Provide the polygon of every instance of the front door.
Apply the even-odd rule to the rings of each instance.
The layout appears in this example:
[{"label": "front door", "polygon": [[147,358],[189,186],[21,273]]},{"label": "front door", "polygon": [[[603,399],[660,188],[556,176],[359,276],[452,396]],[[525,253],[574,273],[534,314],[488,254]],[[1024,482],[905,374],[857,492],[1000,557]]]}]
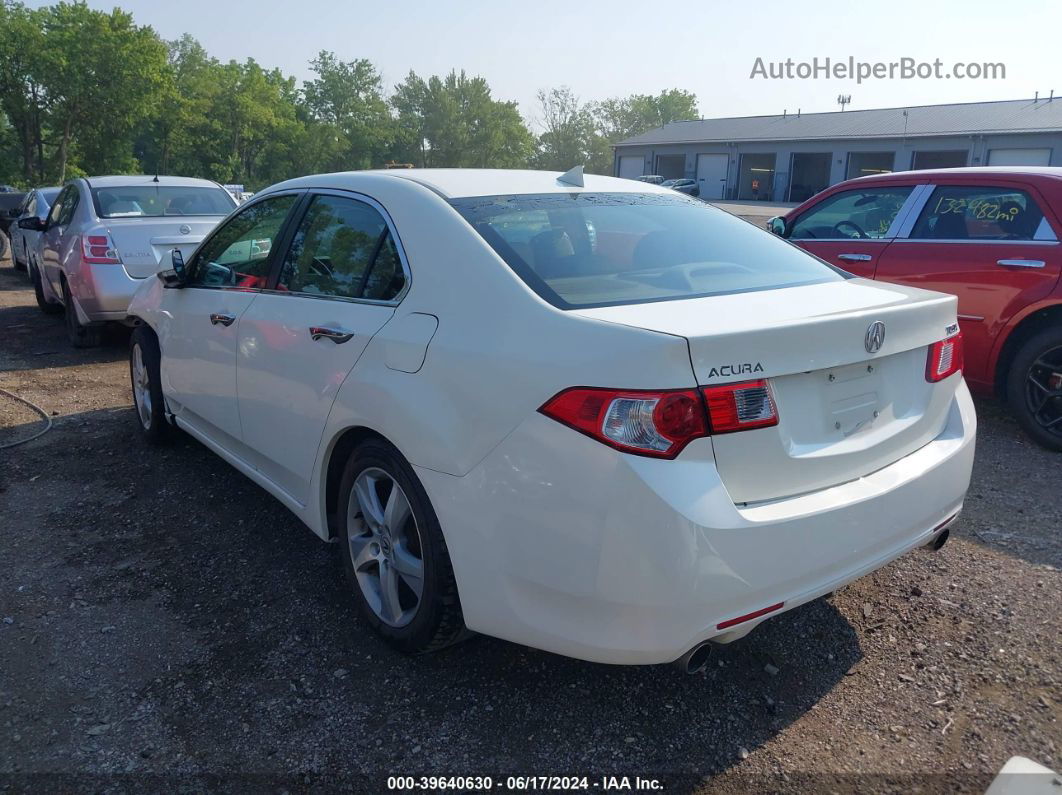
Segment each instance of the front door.
[{"label": "front door", "polygon": [[914,189],[914,185],[892,186],[870,186],[835,192],[808,208],[789,223],[788,238],[811,253],[851,273],[868,278],[874,278],[878,260],[889,244],[898,215]]},{"label": "front door", "polygon": [[259,296],[240,320],[237,368],[237,388],[244,439],[253,465],[300,504],[306,504],[314,465],[326,421],[337,393],[373,336],[393,316],[397,297],[403,292],[407,280],[394,239],[380,208],[370,200],[336,193],[321,193],[311,198],[284,257],[275,290]]},{"label": "front door", "polygon": [[242,434],[236,396],[236,356],[240,319],[259,295],[268,278],[272,262],[273,241],[278,240],[286,219],[300,197],[297,193],[266,198],[248,205],[216,229],[187,264],[188,279],[184,288],[165,290],[162,306],[163,321],[158,330],[163,355],[161,373],[171,411],[182,421],[233,453],[240,455]]},{"label": "front door", "polygon": [[729,154],[697,154],[697,183],[699,187],[699,198],[706,200],[719,200],[725,197],[729,159]]},{"label": "front door", "polygon": [[1062,262],[1057,233],[1044,213],[1042,199],[1020,184],[1001,181],[991,185],[941,184],[934,189],[907,238],[898,238],[881,259],[876,273],[879,279],[955,294],[958,298],[958,314],[965,341],[966,377],[984,389],[992,388],[995,373],[986,371],[997,335],[1015,313],[1048,295],[1058,281]]}]

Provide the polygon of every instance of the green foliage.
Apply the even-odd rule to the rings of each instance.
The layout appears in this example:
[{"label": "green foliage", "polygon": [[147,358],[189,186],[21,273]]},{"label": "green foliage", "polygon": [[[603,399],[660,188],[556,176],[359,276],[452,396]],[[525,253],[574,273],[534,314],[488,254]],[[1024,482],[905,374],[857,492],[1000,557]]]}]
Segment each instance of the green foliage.
[{"label": "green foliage", "polygon": [[28,185],[58,182],[75,174],[148,172],[191,175],[244,184],[253,189],[300,174],[379,167],[391,161],[419,166],[542,168],[564,170],[581,163],[592,173],[612,173],[612,143],[669,121],[697,117],[695,96],[679,89],[583,104],[565,87],[538,92],[542,116],[538,136],[529,129],[515,103],[495,99],[485,78],[460,72],[423,78],[412,72],[387,95],[377,68],[365,58],[346,61],[324,50],[310,62],[313,78],[302,83],[253,61],[221,63],[189,35],[166,43],[149,27],[136,25],[131,14],[119,9],[104,13],[81,2],[62,2],[33,10],[14,0],[0,0],[0,182]]}]

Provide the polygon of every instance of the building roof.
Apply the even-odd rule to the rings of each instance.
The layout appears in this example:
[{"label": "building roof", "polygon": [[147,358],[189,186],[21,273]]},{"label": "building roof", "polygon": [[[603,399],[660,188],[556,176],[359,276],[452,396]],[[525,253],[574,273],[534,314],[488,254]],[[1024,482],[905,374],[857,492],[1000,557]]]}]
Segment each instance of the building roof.
[{"label": "building roof", "polygon": [[1002,133],[1062,132],[1062,98],[969,103],[813,113],[709,119],[675,122],[620,142],[615,146],[652,145],[674,143],[841,139],[846,138],[887,138]]}]

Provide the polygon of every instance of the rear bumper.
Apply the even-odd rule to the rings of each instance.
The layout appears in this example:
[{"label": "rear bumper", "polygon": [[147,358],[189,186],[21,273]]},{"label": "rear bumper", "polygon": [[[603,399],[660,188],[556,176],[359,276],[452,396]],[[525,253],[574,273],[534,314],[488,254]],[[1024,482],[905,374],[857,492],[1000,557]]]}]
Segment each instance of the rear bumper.
[{"label": "rear bumper", "polygon": [[130,276],[122,265],[93,265],[82,263],[76,275],[70,274],[68,278],[71,290],[84,316],[82,321],[96,322],[116,320],[124,320],[128,313],[128,306],[134,294],[144,280]]},{"label": "rear bumper", "polygon": [[[703,640],[733,641],[767,618],[813,599],[874,570],[933,538],[942,524],[960,512],[972,469],[976,420],[968,389],[960,382],[943,432],[923,448],[870,475],[821,491],[748,507],[735,506],[715,470],[710,438],[695,441],[674,462],[623,455],[537,414],[527,420],[468,475],[460,478],[418,468],[446,535],[467,625],[477,631],[570,656],[607,663],[640,664],[671,662]],[[785,608],[724,630],[717,625],[782,601]]]}]

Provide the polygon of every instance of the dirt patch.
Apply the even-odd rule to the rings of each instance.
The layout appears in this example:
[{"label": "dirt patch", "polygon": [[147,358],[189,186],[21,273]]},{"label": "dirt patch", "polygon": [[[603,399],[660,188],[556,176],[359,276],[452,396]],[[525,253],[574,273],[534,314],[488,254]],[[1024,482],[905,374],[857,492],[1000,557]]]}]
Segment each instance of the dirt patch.
[{"label": "dirt patch", "polygon": [[[483,637],[424,659],[402,657],[377,641],[355,617],[330,552],[272,498],[187,436],[163,450],[148,449],[137,439],[128,388],[127,333],[117,329],[96,351],[74,351],[65,342],[61,319],[39,314],[24,275],[2,266],[0,277],[0,385],[55,413],[55,428],[40,439],[0,453],[0,782],[17,790],[265,788],[383,790],[386,775],[592,775],[638,775],[666,780],[670,791],[822,790],[980,792],[1009,756],[1020,753],[1057,769],[1060,765],[1062,545],[1061,457],[1032,446],[1000,408],[981,401],[976,478],[955,537],[940,553],[915,552],[836,594],[780,616],[716,655],[707,673],[689,678],[668,667],[613,667],[579,662]],[[12,416],[6,427],[23,432],[32,418]]]}]

